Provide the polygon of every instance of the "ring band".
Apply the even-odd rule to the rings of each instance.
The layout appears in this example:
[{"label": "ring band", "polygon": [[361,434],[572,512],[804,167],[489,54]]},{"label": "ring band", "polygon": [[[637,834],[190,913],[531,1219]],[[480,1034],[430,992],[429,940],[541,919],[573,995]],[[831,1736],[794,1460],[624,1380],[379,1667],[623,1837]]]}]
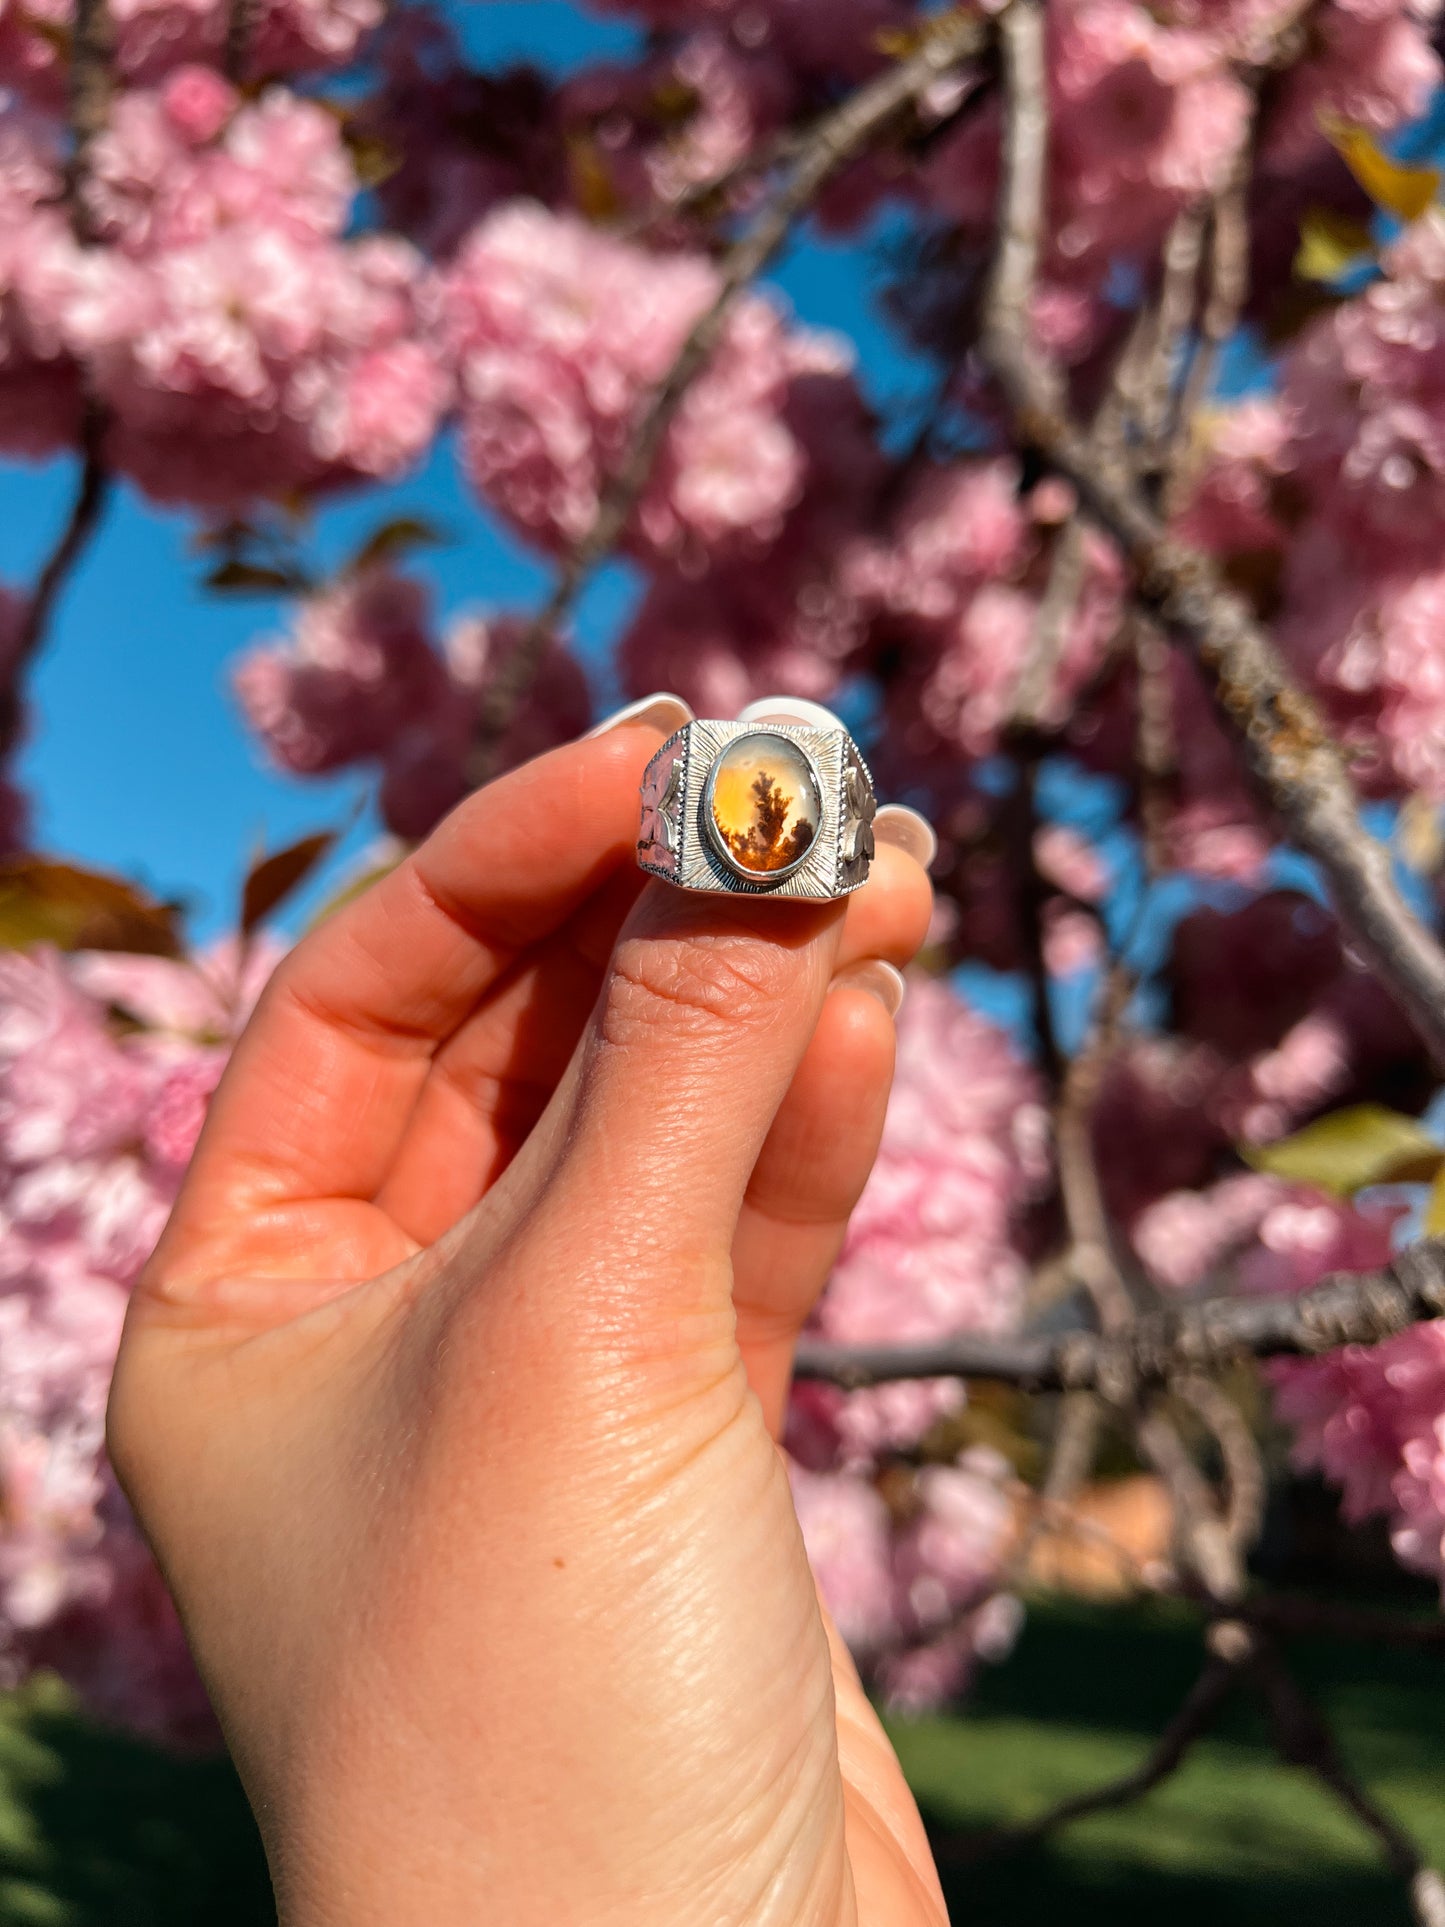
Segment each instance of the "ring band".
[{"label": "ring band", "polygon": [[641,787],[642,816],[637,847],[639,867],[682,888],[713,893],[827,901],[844,896],[865,883],[874,849],[872,825],[877,805],[867,765],[847,730],[790,723],[700,720],[691,722],[665,742],[648,765]]}]

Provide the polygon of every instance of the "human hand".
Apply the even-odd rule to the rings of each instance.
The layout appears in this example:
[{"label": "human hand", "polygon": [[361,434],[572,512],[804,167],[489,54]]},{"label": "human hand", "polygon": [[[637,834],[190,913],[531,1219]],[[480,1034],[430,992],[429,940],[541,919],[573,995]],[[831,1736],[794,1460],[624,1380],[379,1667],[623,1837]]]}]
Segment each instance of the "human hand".
[{"label": "human hand", "polygon": [[234,1054],[170,1224],[132,1302],[111,1401],[112,1455],[166,1572],[261,1826],[286,1927],[752,1924],[905,1927],[947,1918],[921,1827],[896,1760],[815,1597],[777,1445],[795,1336],[824,1281],[876,1148],[892,1064],[892,1021],[872,959],[906,962],[926,928],[930,890],[916,858],[882,840],[870,883],[844,906],[700,900],[641,882],[633,864],[639,774],[665,731],[640,721],[560,750],[474,794],[400,867],[307,938],[282,963]]}]

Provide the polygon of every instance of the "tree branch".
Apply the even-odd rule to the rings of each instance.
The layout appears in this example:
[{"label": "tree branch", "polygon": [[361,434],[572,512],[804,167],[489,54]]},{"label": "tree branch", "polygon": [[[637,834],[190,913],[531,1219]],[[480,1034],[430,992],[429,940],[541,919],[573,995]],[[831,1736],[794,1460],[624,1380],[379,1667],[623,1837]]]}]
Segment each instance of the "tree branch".
[{"label": "tree branch", "polygon": [[1057,1038],[1050,995],[1049,975],[1045,956],[1043,913],[1049,890],[1039,872],[1035,851],[1038,822],[1036,802],[1037,753],[1025,746],[1016,761],[1014,790],[1002,807],[1003,840],[1008,852],[1011,875],[1009,879],[1023,960],[1023,975],[1030,999],[1030,1019],[1043,1075],[1050,1090],[1057,1094],[1065,1079],[1065,1061]]},{"label": "tree branch", "polygon": [[107,124],[111,102],[115,29],[107,0],[76,0],[71,40],[69,84],[69,116],[71,143],[66,180],[66,194],[76,237],[84,246],[95,238],[84,190],[90,147]]},{"label": "tree branch", "polygon": [[1384,1811],[1346,1768],[1327,1722],[1294,1679],[1278,1653],[1266,1642],[1256,1654],[1253,1667],[1269,1714],[1277,1749],[1283,1759],[1312,1773],[1375,1839],[1392,1871],[1406,1884],[1417,1927],[1445,1927],[1445,1886],[1438,1872],[1428,1865],[1416,1840]]},{"label": "tree branch", "polygon": [[235,85],[240,85],[245,77],[257,7],[257,0],[229,0],[226,16],[226,28],[222,54],[222,71],[227,79]]},{"label": "tree branch", "polygon": [[[67,520],[37,576],[20,627],[5,687],[0,693],[0,760],[13,751],[23,723],[22,687],[27,672],[43,646],[57,602],[99,524],[110,489],[110,478],[101,457],[106,425],[104,409],[88,394],[81,405],[80,466],[75,494]],[[81,247],[91,246],[95,239],[85,188],[90,148],[107,123],[111,100],[114,26],[106,0],[77,0],[72,35],[69,111],[71,142],[64,189],[72,231]]]},{"label": "tree branch", "polygon": [[862,86],[825,116],[800,140],[779,187],[719,263],[719,286],[712,304],[696,322],[669,371],[646,405],[619,470],[605,485],[592,526],[563,562],[544,605],[533,617],[481,704],[473,764],[478,781],[490,773],[499,743],[536,674],[547,639],[562,626],[593,571],[621,538],[648,480],[677,407],[719,343],[737,297],[772,261],[798,219],[808,210],[833,174],[870,144],[931,83],[983,49],[989,37],[988,24],[977,15],[955,11],[929,26],[917,51]]},{"label": "tree branch", "polygon": [[1211,1653],[1189,1693],[1139,1766],[1091,1790],[1068,1797],[1044,1813],[1018,1826],[975,1835],[958,1836],[934,1842],[935,1856],[940,1866],[957,1868],[1022,1850],[1081,1817],[1138,1800],[1166,1780],[1181,1766],[1197,1742],[1209,1731],[1239,1678],[1240,1662]]},{"label": "tree branch", "polygon": [[1193,1411],[1206,1428],[1219,1450],[1229,1502],[1221,1525],[1240,1556],[1257,1539],[1263,1520],[1266,1496],[1266,1478],[1259,1445],[1247,1421],[1229,1394],[1211,1378],[1187,1373],[1176,1380],[1171,1387],[1175,1397]]},{"label": "tree branch", "polygon": [[6,686],[0,694],[0,759],[12,749],[19,734],[23,708],[20,691],[25,675],[44,645],[51,617],[59,598],[98,527],[112,482],[100,456],[104,422],[97,407],[87,404],[83,414],[81,438],[81,461],[76,492],[65,525],[37,576],[21,625]]},{"label": "tree branch", "polygon": [[1445,1316],[1445,1242],[1430,1241],[1401,1254],[1390,1266],[1371,1274],[1332,1274],[1310,1290],[1292,1298],[1220,1298],[1185,1309],[1142,1313],[1113,1333],[1077,1332],[996,1337],[969,1334],[913,1346],[844,1346],[805,1337],[799,1347],[796,1376],[855,1389],[902,1379],[945,1377],[990,1379],[1034,1391],[1096,1390],[1112,1403],[1126,1405],[1142,1390],[1164,1386],[1184,1372],[1211,1374],[1244,1357],[1313,1356],[1347,1344],[1374,1345],[1423,1320]]},{"label": "tree branch", "polygon": [[1205,557],[1174,540],[1121,464],[1099,459],[1066,405],[1059,371],[1037,350],[1027,321],[1042,222],[1046,118],[1042,12],[1035,0],[1011,0],[1000,22],[1006,95],[1004,177],[998,259],[990,284],[983,334],[984,351],[1015,417],[1020,437],[1073,484],[1090,515],[1117,542],[1132,573],[1134,598],[1192,652],[1251,773],[1301,849],[1319,863],[1352,939],[1407,1014],[1438,1064],[1445,1066],[1445,952],[1406,902],[1395,883],[1388,851],[1364,830],[1351,778],[1317,710],[1287,670],[1267,633]]}]

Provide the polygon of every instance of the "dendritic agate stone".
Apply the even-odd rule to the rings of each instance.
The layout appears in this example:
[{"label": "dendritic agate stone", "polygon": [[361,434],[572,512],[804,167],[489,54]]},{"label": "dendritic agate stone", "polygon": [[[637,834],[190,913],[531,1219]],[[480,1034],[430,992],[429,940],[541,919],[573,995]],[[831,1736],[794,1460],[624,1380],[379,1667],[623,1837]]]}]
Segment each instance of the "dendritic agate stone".
[{"label": "dendritic agate stone", "polygon": [[817,834],[823,809],[818,780],[806,753],[787,736],[760,730],[734,739],[718,754],[710,773],[706,810],[710,831],[719,850],[734,869],[749,877],[777,877],[792,871],[803,861]]}]

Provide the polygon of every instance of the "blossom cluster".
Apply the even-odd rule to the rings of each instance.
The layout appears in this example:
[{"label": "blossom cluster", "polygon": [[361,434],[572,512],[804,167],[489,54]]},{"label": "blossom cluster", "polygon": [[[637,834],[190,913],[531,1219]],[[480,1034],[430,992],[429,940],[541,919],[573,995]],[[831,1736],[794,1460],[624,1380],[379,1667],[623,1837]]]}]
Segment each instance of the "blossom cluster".
[{"label": "blossom cluster", "polygon": [[174,1198],[232,1039],[275,958],[268,945],[223,948],[186,962],[99,953],[65,956],[42,949],[0,957],[0,1508],[0,1675],[11,1682],[36,1663],[58,1667],[106,1718],[185,1743],[208,1739],[211,1719],[168,1597],[103,1454],[105,1402],[126,1301]]},{"label": "blossom cluster", "polygon": [[[250,26],[244,64],[248,80],[282,72],[293,75],[321,72],[347,64],[384,15],[380,0],[258,0]],[[128,83],[145,84],[162,78],[177,67],[198,63],[219,67],[224,59],[231,11],[223,0],[120,0],[112,9],[115,68]],[[23,6],[14,0],[0,7],[0,85],[45,108],[58,109],[64,105],[66,70],[62,48],[76,21],[73,0],[36,0]]]},{"label": "blossom cluster", "polygon": [[[463,244],[446,279],[443,330],[455,356],[464,460],[477,491],[543,547],[566,546],[587,534],[606,485],[622,468],[644,401],[661,386],[692,328],[718,296],[718,275],[705,258],[685,252],[659,257],[538,204],[507,203],[479,225]],[[712,556],[741,540],[757,550],[770,545],[808,481],[807,419],[789,420],[793,390],[806,383],[845,382],[848,362],[828,339],[786,328],[770,303],[751,295],[734,304],[718,350],[681,400],[652,479],[640,502],[634,539],[643,554]]]},{"label": "blossom cluster", "polygon": [[[236,665],[233,683],[244,713],[277,765],[297,775],[316,775],[359,762],[375,769],[382,820],[396,836],[423,836],[473,785],[478,720],[488,689],[526,633],[521,617],[461,616],[450,624],[439,646],[433,639],[428,592],[422,583],[379,564],[348,576],[299,604],[291,637],[258,645]],[[581,732],[590,718],[586,683],[575,658],[551,640],[496,749],[503,764],[515,764]]]},{"label": "blossom cluster", "polygon": [[336,118],[322,107],[275,89],[248,103],[208,67],[180,67],[159,86],[122,95],[88,155],[83,246],[65,209],[56,126],[15,106],[0,113],[0,386],[9,405],[0,416],[0,449],[41,454],[76,437],[83,397],[105,411],[107,459],[158,500],[232,513],[257,500],[400,471],[430,444],[450,397],[447,367],[425,339],[426,273],[420,255],[395,236],[343,237],[357,185]]}]

